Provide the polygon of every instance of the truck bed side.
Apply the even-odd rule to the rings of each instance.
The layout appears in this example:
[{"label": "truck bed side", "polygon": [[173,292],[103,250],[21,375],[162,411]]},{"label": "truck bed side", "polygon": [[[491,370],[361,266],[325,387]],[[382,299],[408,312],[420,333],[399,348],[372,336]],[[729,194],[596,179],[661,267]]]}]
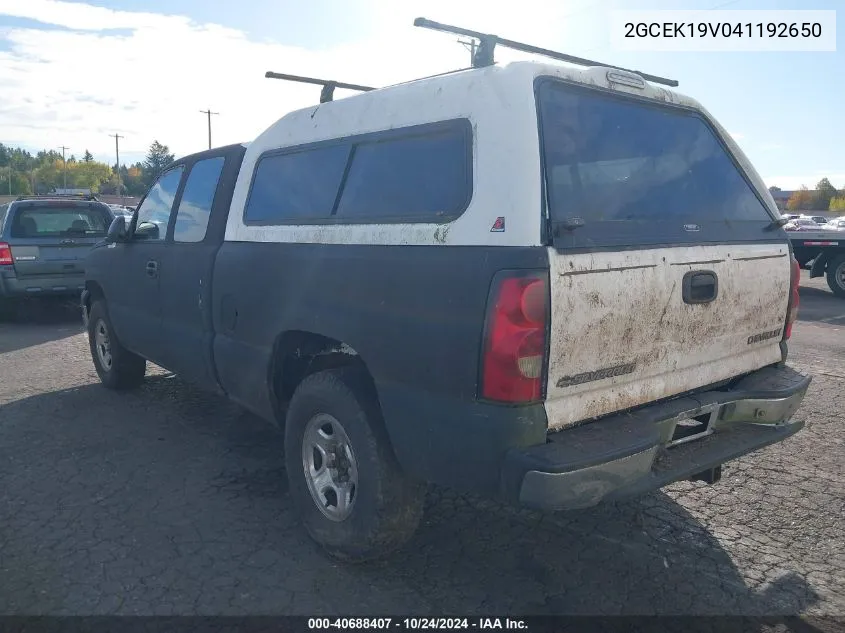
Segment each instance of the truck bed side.
[{"label": "truck bed side", "polygon": [[483,322],[491,281],[496,271],[509,268],[545,268],[549,264],[545,247],[412,247],[377,245],[307,244],[226,241],[218,253],[214,275],[214,352],[222,385],[233,399],[269,420],[275,416],[270,376],[274,354],[296,356],[298,352],[286,344],[296,332],[324,336],[345,354],[359,354],[374,381],[390,440],[402,465],[413,474],[437,483],[461,483],[481,491],[496,483],[500,459],[508,446],[527,446],[545,441],[546,419],[542,404],[516,408],[478,402],[476,396]]}]

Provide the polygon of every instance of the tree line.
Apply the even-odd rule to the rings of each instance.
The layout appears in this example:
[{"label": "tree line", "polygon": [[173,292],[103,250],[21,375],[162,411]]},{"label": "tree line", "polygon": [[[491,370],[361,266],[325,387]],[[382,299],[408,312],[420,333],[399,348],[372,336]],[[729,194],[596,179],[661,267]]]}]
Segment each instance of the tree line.
[{"label": "tree line", "polygon": [[54,150],[42,150],[34,154],[20,147],[11,147],[0,143],[0,195],[26,195],[50,193],[58,189],[87,189],[94,193],[133,196],[142,196],[163,168],[176,158],[167,147],[156,140],[150,146],[144,160],[130,165],[120,165],[118,179],[118,167],[94,160],[87,148],[81,158],[72,155],[63,161],[62,154]]},{"label": "tree line", "polygon": [[[793,211],[815,210],[820,211],[845,211],[845,187],[839,191],[834,187],[828,178],[822,178],[812,191],[805,186],[793,192],[787,202],[787,209]],[[773,194],[782,191],[777,186],[768,188]]]}]

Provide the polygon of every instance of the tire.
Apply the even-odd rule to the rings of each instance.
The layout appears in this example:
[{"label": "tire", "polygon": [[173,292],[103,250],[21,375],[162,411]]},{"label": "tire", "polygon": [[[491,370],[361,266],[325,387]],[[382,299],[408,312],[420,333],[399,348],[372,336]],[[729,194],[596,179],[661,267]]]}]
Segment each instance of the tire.
[{"label": "tire", "polygon": [[[296,389],[287,412],[285,431],[285,461],[291,496],[309,535],[333,557],[346,562],[362,562],[387,556],[409,540],[418,526],[423,510],[424,486],[407,478],[400,470],[383,427],[378,407],[359,370],[343,368],[315,373],[305,378]],[[348,500],[345,511],[340,498]],[[323,493],[320,497],[316,491],[321,485]],[[322,471],[322,480],[317,476]]]},{"label": "tire", "polygon": [[93,362],[98,375],[103,385],[109,389],[118,390],[130,389],[139,386],[143,381],[146,369],[146,360],[127,350],[121,345],[114,332],[104,301],[98,300],[92,306],[89,314],[88,325],[89,346]]},{"label": "tire", "polygon": [[841,298],[845,298],[845,255],[841,255],[827,262],[826,273],[827,282],[832,292],[837,296]]}]

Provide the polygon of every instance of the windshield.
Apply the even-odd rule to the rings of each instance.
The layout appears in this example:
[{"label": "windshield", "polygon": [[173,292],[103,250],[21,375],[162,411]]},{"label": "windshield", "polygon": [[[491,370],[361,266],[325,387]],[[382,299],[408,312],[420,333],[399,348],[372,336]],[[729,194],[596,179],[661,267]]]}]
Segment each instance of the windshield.
[{"label": "windshield", "polygon": [[104,209],[70,205],[68,206],[32,206],[20,209],[16,215],[11,234],[14,238],[83,237],[100,237],[105,236],[111,220],[108,214]]},{"label": "windshield", "polygon": [[767,211],[704,118],[688,111],[572,86],[559,81],[541,80],[538,89],[547,198],[552,221],[580,218],[585,225],[571,236],[571,245],[619,244],[758,239],[762,230],[772,222]]}]

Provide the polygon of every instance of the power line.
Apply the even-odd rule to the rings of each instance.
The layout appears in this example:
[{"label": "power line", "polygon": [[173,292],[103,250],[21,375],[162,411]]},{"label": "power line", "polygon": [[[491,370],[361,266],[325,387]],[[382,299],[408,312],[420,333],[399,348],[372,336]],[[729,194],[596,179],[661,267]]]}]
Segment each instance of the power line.
[{"label": "power line", "polygon": [[210,149],[212,148],[211,125],[211,116],[220,114],[217,112],[213,112],[209,109],[205,110],[200,110],[200,112],[207,115],[208,123],[208,148]]}]

